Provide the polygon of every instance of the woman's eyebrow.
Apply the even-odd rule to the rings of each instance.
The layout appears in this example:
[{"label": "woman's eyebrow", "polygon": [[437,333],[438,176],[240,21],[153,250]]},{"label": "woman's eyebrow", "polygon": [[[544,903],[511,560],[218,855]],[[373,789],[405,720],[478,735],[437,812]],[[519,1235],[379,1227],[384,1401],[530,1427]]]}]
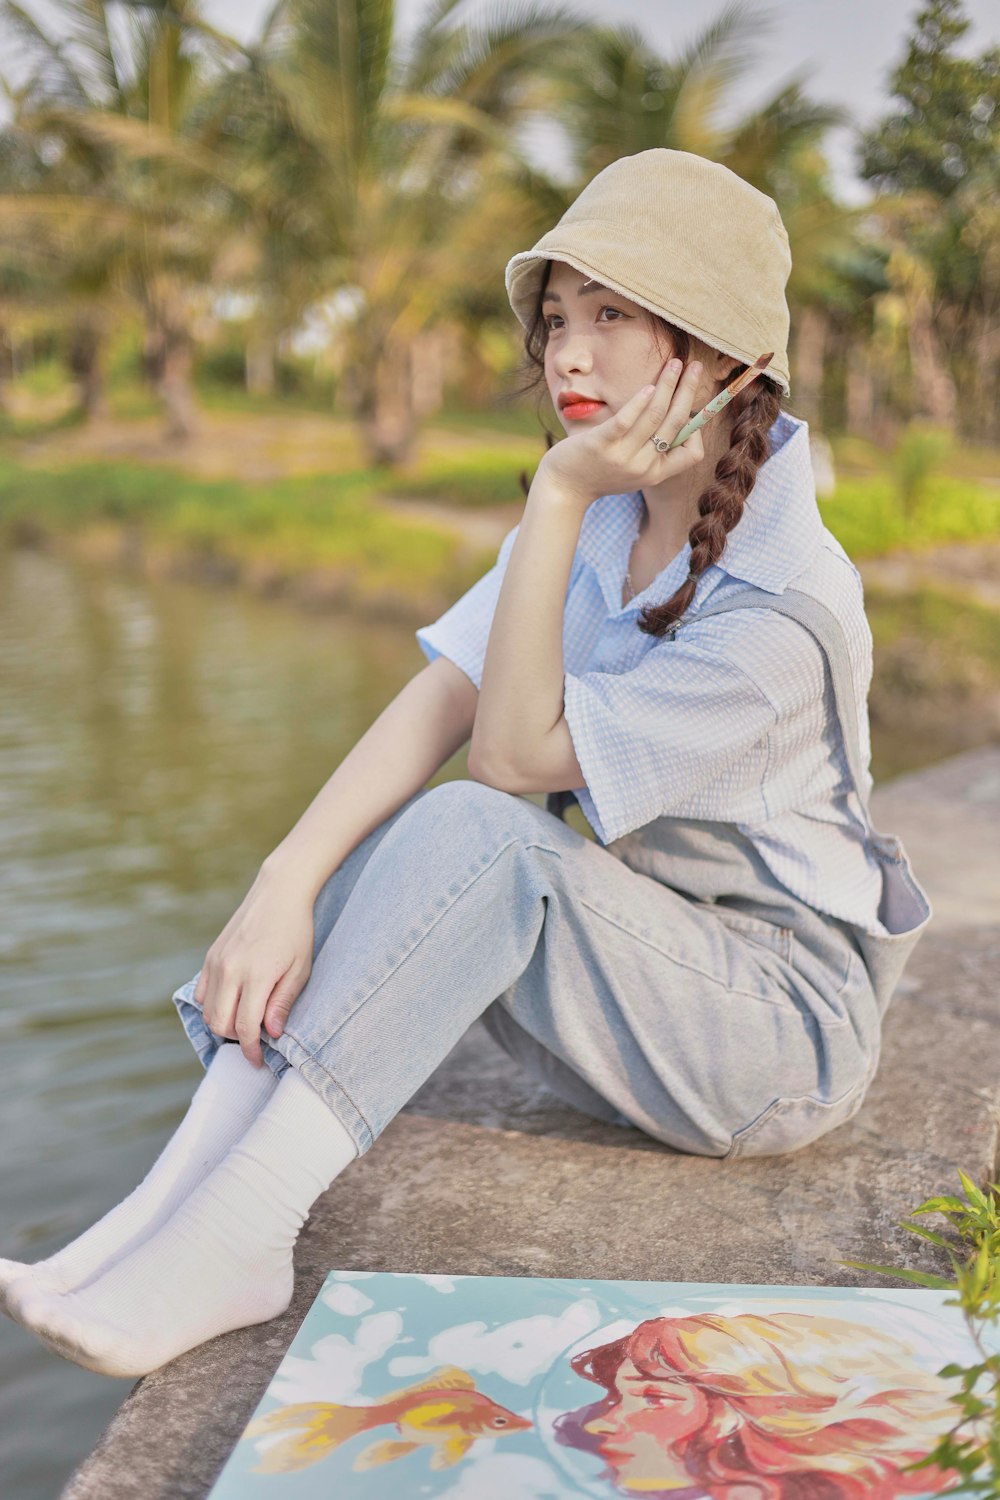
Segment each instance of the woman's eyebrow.
[{"label": "woman's eyebrow", "polygon": [[[590,281],[579,286],[577,295],[581,296],[600,292],[611,293],[611,289],[601,284]],[[561,298],[557,292],[546,290],[542,302],[550,301],[561,302]]]}]

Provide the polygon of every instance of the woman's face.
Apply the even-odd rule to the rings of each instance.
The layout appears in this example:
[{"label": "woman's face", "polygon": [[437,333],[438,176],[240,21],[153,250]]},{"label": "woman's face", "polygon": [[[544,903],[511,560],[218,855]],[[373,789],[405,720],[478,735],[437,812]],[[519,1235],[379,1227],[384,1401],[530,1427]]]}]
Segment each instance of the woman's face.
[{"label": "woman's face", "polygon": [[601,1415],[586,1422],[584,1430],[600,1438],[599,1450],[627,1489],[685,1488],[692,1483],[690,1474],[672,1458],[673,1442],[701,1428],[706,1416],[706,1400],[698,1387],[677,1378],[643,1376],[631,1360],[623,1360],[615,1376],[616,1403]]},{"label": "woman's face", "polygon": [[[567,431],[577,431],[581,424],[598,423],[613,414],[645,384],[654,382],[673,351],[666,339],[659,348],[649,327],[645,310],[621,294],[606,289],[564,262],[554,261],[541,306],[548,332],[544,356],[545,375],[551,400]],[[593,399],[589,404],[563,407],[559,398],[570,392]],[[692,350],[691,358],[703,358],[702,353]]]}]

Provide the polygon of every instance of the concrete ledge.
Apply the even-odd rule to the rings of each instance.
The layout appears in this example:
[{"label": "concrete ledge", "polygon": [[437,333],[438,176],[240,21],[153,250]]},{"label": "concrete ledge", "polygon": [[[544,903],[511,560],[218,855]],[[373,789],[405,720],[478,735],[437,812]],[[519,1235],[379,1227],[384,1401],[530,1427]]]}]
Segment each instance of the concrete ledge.
[{"label": "concrete ledge", "polygon": [[214,1339],[137,1383],[100,1442],[63,1491],[63,1500],[199,1500],[207,1493],[331,1267],[495,1275],[506,1274],[781,1283],[864,1284],[877,1280],[840,1264],[844,1258],[945,1268],[930,1245],[922,1247],[897,1224],[923,1197],[957,1188],[957,1166],[982,1182],[995,1176],[1000,1115],[1000,1034],[995,977],[1000,956],[1000,747],[972,751],[879,788],[872,801],[875,824],[901,836],[935,907],[935,919],[914,955],[887,1015],[881,1068],[860,1114],[821,1142],[792,1156],[724,1162],[674,1153],[646,1136],[585,1118],[530,1084],[477,1023],[369,1151],[320,1200],[296,1247],[296,1298],[281,1319]]}]

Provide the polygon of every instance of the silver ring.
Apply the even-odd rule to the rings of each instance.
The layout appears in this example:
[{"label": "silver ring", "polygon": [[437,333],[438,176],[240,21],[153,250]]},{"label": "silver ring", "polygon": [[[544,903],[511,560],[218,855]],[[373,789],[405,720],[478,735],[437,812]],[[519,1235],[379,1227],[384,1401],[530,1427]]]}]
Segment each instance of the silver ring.
[{"label": "silver ring", "polygon": [[662,438],[654,434],[649,440],[653,443],[657,450],[661,452],[669,450],[670,446],[670,441]]}]

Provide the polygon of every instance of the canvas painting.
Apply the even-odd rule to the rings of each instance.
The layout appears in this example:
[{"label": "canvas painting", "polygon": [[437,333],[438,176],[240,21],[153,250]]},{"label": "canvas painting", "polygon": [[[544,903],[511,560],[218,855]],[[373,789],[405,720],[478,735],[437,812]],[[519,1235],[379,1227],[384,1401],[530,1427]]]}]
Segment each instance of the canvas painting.
[{"label": "canvas painting", "polygon": [[332,1270],[211,1492],[211,1500],[386,1500],[571,1500],[639,1496],[646,1500],[853,1500],[941,1494],[957,1479],[933,1467],[907,1472],[957,1420],[955,1378],[937,1374],[946,1363],[971,1364],[976,1354],[959,1311],[938,1291],[384,1273]]}]

